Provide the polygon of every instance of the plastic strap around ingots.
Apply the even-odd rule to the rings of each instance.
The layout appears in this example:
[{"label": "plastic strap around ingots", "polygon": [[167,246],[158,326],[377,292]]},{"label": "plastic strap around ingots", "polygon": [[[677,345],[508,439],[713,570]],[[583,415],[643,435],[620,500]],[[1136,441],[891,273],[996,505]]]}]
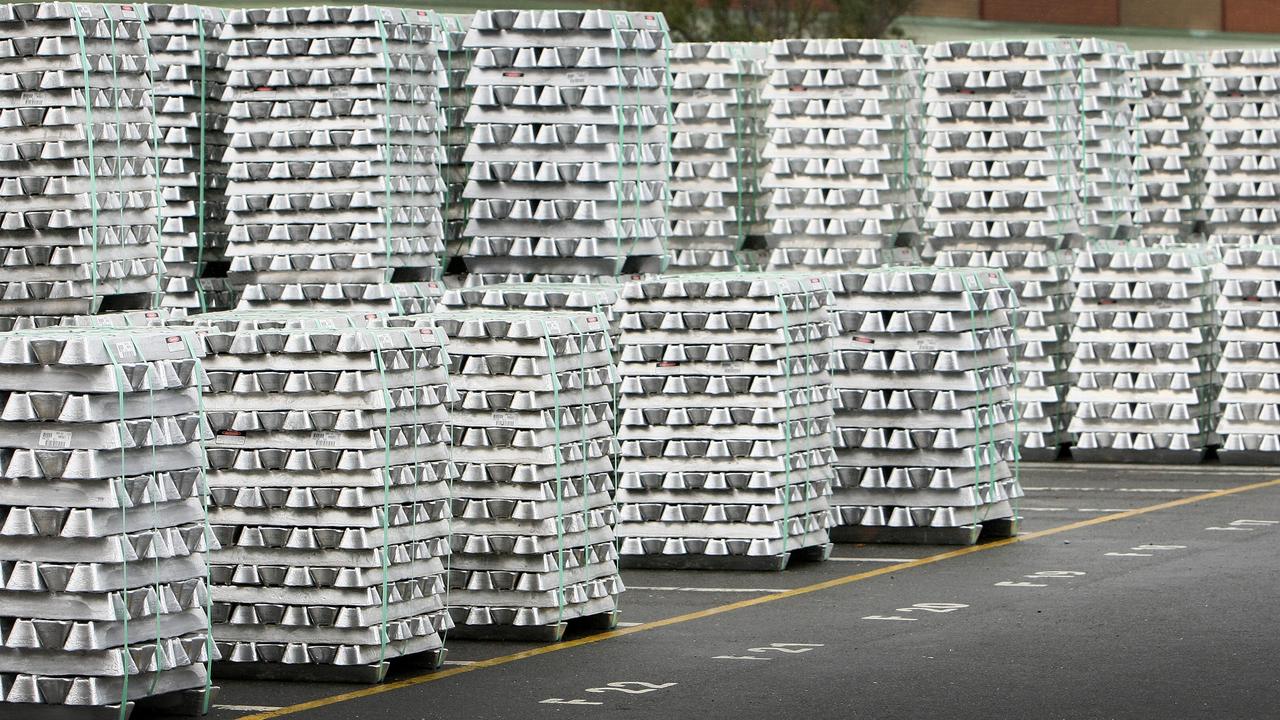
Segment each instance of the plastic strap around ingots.
[{"label": "plastic strap around ingots", "polygon": [[[117,233],[121,235],[122,245],[125,232],[125,210],[124,191],[118,188],[123,184],[121,168],[123,149],[122,145],[123,127],[120,104],[121,89],[118,75],[119,59],[116,42],[117,28],[117,22],[109,10],[105,14],[110,27],[111,39],[110,38],[113,100],[115,120],[116,151],[113,176],[118,193],[122,196],[119,205]],[[123,278],[116,278],[116,285],[117,291],[122,287]],[[159,244],[159,237],[155,240]]]},{"label": "plastic strap around ingots", "polygon": [[792,451],[792,411],[793,407],[791,362],[792,358],[789,315],[785,293],[780,287],[777,296],[783,323],[785,366],[784,364],[785,382],[784,398],[785,404],[785,417],[784,430],[785,434],[784,483],[784,494],[783,498],[784,516],[782,526],[782,553],[784,557],[788,551],[790,534],[789,527],[791,512],[790,508]]},{"label": "plastic strap around ingots", "polygon": [[744,225],[744,184],[745,180],[743,163],[745,152],[744,127],[745,117],[744,109],[745,101],[745,90],[743,78],[743,64],[747,56],[742,49],[743,45],[739,43],[731,43],[728,49],[734,65],[736,90],[734,106],[735,110],[735,132],[736,212],[735,216],[737,235],[734,252],[735,258],[743,250],[746,240],[746,233]]},{"label": "plastic strap around ingots", "polygon": [[[661,200],[663,215],[660,233],[657,238],[660,252],[659,261],[659,271],[664,272],[668,269],[670,258],[667,248],[667,240],[670,233],[669,215],[670,203],[670,190],[672,171],[671,135],[674,128],[674,114],[672,103],[674,77],[671,70],[671,60],[672,44],[669,38],[669,30],[666,24],[665,15],[656,12],[656,17],[660,22],[664,52],[663,86],[664,94],[664,115],[659,123],[666,128],[666,141],[661,147],[666,156],[661,161],[664,174]],[[640,180],[642,150],[638,131],[636,205],[637,209],[636,232],[632,244],[633,249],[639,236]],[[637,128],[640,129],[640,109],[637,107]],[[637,82],[637,104],[640,100],[640,88]],[[636,52],[638,58],[638,46]]]},{"label": "plastic strap around ingots", "polygon": [[[808,317],[802,326],[804,330],[804,342],[806,374],[817,370],[815,358],[812,347]],[[803,509],[802,530],[809,519],[811,508],[812,480],[802,484],[803,500]],[[805,307],[806,315],[810,312],[822,308],[822,303],[817,304],[815,308],[810,306],[811,293],[804,292],[805,288],[801,287]],[[810,387],[805,391],[809,395],[808,402],[812,406],[814,388]],[[825,279],[817,278],[825,291],[829,292],[826,286]],[[805,421],[813,418],[806,417]],[[806,438],[809,433],[806,429]]]},{"label": "plastic strap around ingots", "polygon": [[[1009,319],[1011,373],[1008,379],[1011,398],[1010,402],[1013,424],[1012,454],[1013,460],[1013,478],[1019,486],[1021,481],[1020,466],[1020,406],[1018,400],[1020,381],[1018,367],[1017,334],[1018,313],[1013,305],[1005,306],[1006,315]],[[1012,299],[1016,302],[1016,298],[1004,275],[1003,270],[994,270],[999,280],[1001,294],[1006,299]],[[1020,497],[1015,495],[1011,502],[1015,523],[1019,522],[1019,513]]]},{"label": "plastic strap around ingots", "polygon": [[556,517],[558,578],[557,597],[558,612],[557,623],[562,622],[566,603],[565,574],[565,540],[563,498],[563,478],[561,433],[562,427],[561,416],[562,408],[556,356],[547,319],[540,319],[544,337],[544,347],[548,361],[553,395],[554,431],[553,457],[555,464],[556,488]]},{"label": "plastic strap around ingots", "polygon": [[[123,607],[121,615],[123,627],[123,643],[120,653],[123,674],[120,706],[117,719],[125,720],[129,717],[130,641],[129,622],[130,610],[128,600],[129,589],[128,572],[128,506],[131,501],[126,488],[126,450],[127,432],[125,428],[126,410],[125,389],[127,382],[121,361],[111,341],[104,339],[103,345],[112,365],[115,378],[119,423],[117,427],[118,440],[120,444],[120,480],[117,486],[117,499],[120,505],[121,517],[121,531],[118,536],[122,563],[122,585]],[[155,641],[159,650],[160,638]]]},{"label": "plastic strap around ingots", "polygon": [[209,560],[215,541],[209,522],[208,502],[210,494],[208,490],[206,440],[203,425],[206,414],[204,399],[204,372],[202,360],[193,343],[191,332],[182,332],[180,336],[191,360],[194,364],[191,378],[196,394],[200,423],[197,428],[197,436],[200,448],[200,460],[195,488],[200,497],[202,509],[204,551],[206,555],[205,562],[205,611],[206,615],[205,642],[205,681],[201,704],[203,713],[208,714],[212,698],[212,665],[216,650],[214,642],[212,622],[213,617],[211,564]]},{"label": "plastic strap around ingots", "polygon": [[390,567],[389,558],[390,533],[389,528],[391,479],[390,475],[392,422],[392,398],[389,390],[385,364],[381,350],[381,339],[388,336],[365,330],[360,334],[371,343],[383,401],[384,425],[382,477],[383,487],[382,514],[380,520],[382,535],[380,605],[381,618],[379,646],[379,668],[385,664],[387,645],[389,641],[387,628],[389,623],[389,606],[388,601],[389,583],[388,579]]},{"label": "plastic strap around ingots", "polygon": [[[447,615],[447,610],[450,606],[450,581],[452,566],[452,553],[449,543],[453,535],[453,521],[452,502],[455,496],[453,486],[455,473],[454,458],[454,444],[451,440],[445,444],[446,460],[442,466],[445,474],[444,478],[435,477],[437,481],[443,480],[446,485],[447,498],[446,507],[450,509],[446,521],[447,537],[439,544],[450,550],[445,554],[443,582],[444,592],[443,604]],[[439,326],[433,324],[432,332],[439,345],[438,363],[444,372],[445,378],[443,394],[436,397],[446,410],[442,432],[444,438],[452,438],[454,429],[452,423],[454,412],[451,381],[449,375],[451,365],[447,350],[447,338]],[[439,630],[442,643],[447,639],[448,626]],[[420,482],[419,476],[415,475],[415,482]],[[416,369],[414,381],[416,387]]]},{"label": "plastic strap around ingots", "polygon": [[587,394],[587,371],[586,358],[587,330],[579,327],[577,321],[571,317],[569,321],[570,327],[578,335],[579,351],[583,356],[579,364],[578,378],[580,384],[579,391],[581,399],[578,418],[580,451],[582,455],[582,488],[580,492],[582,500],[582,514],[584,527],[582,568],[587,566],[587,556],[590,550],[589,499],[590,491],[589,460],[587,428],[587,417],[589,409]]},{"label": "plastic strap around ingots", "polygon": [[78,3],[72,3],[73,24],[76,32],[84,86],[85,120],[88,155],[89,187],[91,222],[91,260],[90,265],[91,287],[90,313],[97,310],[99,274],[98,262],[99,230],[99,216],[100,208],[97,191],[98,187],[94,131],[93,92],[90,77],[90,62],[86,47],[86,35]]},{"label": "plastic strap around ingots", "polygon": [[623,42],[621,33],[618,27],[618,14],[610,12],[611,32],[615,45],[615,69],[617,74],[616,83],[618,99],[614,106],[614,110],[617,121],[618,145],[616,152],[617,164],[617,179],[615,183],[615,219],[616,225],[614,235],[616,257],[614,259],[614,276],[620,275],[625,266],[625,257],[621,253],[621,242],[620,231],[623,214],[624,196],[624,188],[623,177],[625,173],[624,161],[626,133],[626,120],[622,102],[625,92],[622,51]]},{"label": "plastic strap around ingots", "polygon": [[148,93],[151,99],[151,109],[149,117],[152,140],[152,158],[154,165],[155,190],[154,209],[155,213],[156,277],[156,293],[149,304],[152,308],[160,308],[165,291],[163,254],[165,249],[162,239],[164,219],[162,208],[165,204],[161,182],[161,161],[159,151],[161,135],[159,129],[154,70],[156,64],[153,59],[150,43],[150,33],[147,27],[150,10],[150,5],[143,5],[139,11],[139,32],[140,44],[143,50],[148,82]]},{"label": "plastic strap around ingots", "polygon": [[384,184],[384,205],[382,209],[384,228],[384,282],[390,282],[392,278],[392,227],[393,219],[392,196],[392,167],[391,144],[392,127],[391,122],[392,105],[391,68],[392,62],[390,57],[388,37],[384,20],[380,16],[376,21],[381,45],[384,76],[383,150]]},{"label": "plastic strap around ingots", "polygon": [[200,282],[204,269],[206,205],[206,190],[207,176],[206,163],[208,122],[207,111],[207,61],[206,36],[203,13],[209,9],[202,7],[196,25],[199,46],[198,53],[200,64],[199,79],[199,145],[198,150],[196,259],[193,277],[193,282],[201,313],[208,312],[207,298],[203,286]]},{"label": "plastic strap around ingots", "polygon": [[[980,398],[983,392],[980,385],[976,390],[974,410],[974,460],[976,500],[980,502],[983,509],[980,520],[974,524],[970,531],[972,541],[976,541],[981,532],[981,524],[986,521],[992,503],[982,501],[980,490],[981,486],[982,426]],[[995,497],[1000,456],[996,434],[996,418],[994,394],[994,384],[996,369],[993,364],[991,368],[992,378],[987,382],[989,454],[988,461],[990,468],[988,486],[989,500]],[[977,310],[974,294],[985,289],[977,272],[966,272],[961,275],[968,306],[970,321],[970,335],[974,343],[976,358],[981,358],[983,347],[976,322]],[[990,312],[989,308],[984,308],[984,319],[990,320]],[[980,374],[975,366],[975,377]],[[970,287],[976,283],[978,288]]]}]

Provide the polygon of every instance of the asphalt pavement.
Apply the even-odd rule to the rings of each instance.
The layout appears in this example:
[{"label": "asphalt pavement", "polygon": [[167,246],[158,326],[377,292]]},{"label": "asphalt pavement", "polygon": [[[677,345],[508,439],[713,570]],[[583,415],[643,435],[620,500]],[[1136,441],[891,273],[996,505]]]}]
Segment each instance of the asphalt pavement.
[{"label": "asphalt pavement", "polygon": [[612,718],[880,718],[1191,719],[1227,720],[1280,717],[1278,592],[1280,588],[1280,468],[1235,468],[1215,465],[1160,467],[1050,463],[1023,466],[1022,536],[967,548],[901,545],[838,545],[830,562],[796,564],[783,572],[624,571],[622,626],[612,633],[570,637],[559,645],[449,640],[448,663],[437,673],[395,670],[384,686],[223,681],[210,718],[353,720]]}]

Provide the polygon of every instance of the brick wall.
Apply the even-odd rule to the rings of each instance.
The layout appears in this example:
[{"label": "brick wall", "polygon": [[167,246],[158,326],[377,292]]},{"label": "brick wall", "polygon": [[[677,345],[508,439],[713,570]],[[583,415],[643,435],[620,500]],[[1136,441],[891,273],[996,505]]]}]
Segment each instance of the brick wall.
[{"label": "brick wall", "polygon": [[1120,0],[982,0],[982,19],[992,21],[1112,26],[1118,24],[1120,17]]},{"label": "brick wall", "polygon": [[1261,33],[1280,33],[1280,0],[1222,0],[1222,29],[1229,31]]}]

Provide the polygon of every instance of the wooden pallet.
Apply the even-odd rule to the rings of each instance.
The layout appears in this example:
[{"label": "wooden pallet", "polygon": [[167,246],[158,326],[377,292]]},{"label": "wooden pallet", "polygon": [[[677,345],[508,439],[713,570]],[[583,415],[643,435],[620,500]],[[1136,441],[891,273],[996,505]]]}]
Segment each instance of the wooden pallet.
[{"label": "wooden pallet", "polygon": [[1188,450],[1156,450],[1142,451],[1103,449],[1085,449],[1074,447],[1070,449],[1070,459],[1075,462],[1092,463],[1153,464],[1197,464],[1205,461],[1214,451],[1217,446]]},{"label": "wooden pallet", "polygon": [[744,556],[734,555],[722,556],[695,554],[677,555],[625,555],[620,558],[620,568],[627,569],[741,571],[767,571],[778,572],[786,569],[791,562],[819,562],[827,560],[831,556],[832,543],[826,543],[819,545],[799,548],[775,555],[763,556]]},{"label": "wooden pallet", "polygon": [[523,626],[493,624],[487,625],[457,625],[447,633],[449,638],[470,640],[557,643],[562,641],[567,634],[592,634],[609,631],[617,628],[621,612],[615,609],[609,611],[565,620],[547,625]]},{"label": "wooden pallet", "polygon": [[447,652],[444,647],[431,650],[387,659],[380,663],[349,666],[314,664],[296,664],[253,662],[214,662],[213,676],[221,678],[294,682],[324,682],[362,684],[376,684],[383,681],[394,665],[395,671],[434,671],[442,667]]},{"label": "wooden pallet", "polygon": [[1023,448],[1021,446],[1018,450],[1020,460],[1027,462],[1051,462],[1069,457],[1069,445],[1065,443],[1046,448]]},{"label": "wooden pallet", "polygon": [[1273,466],[1280,465],[1280,452],[1270,452],[1245,450],[1241,451],[1229,451],[1218,448],[1215,455],[1217,460],[1223,465],[1248,466]]},{"label": "wooden pallet", "polygon": [[122,714],[120,704],[96,706],[18,703],[10,704],[0,704],[0,717],[16,720],[113,720],[130,719],[136,711],[139,716],[156,717],[196,717],[206,715],[219,688],[212,686],[207,689],[203,688],[182,690],[144,698],[127,703]]},{"label": "wooden pallet", "polygon": [[899,544],[940,545],[974,545],[980,540],[993,540],[1017,536],[1021,518],[1000,518],[988,520],[976,526],[966,526],[951,528],[864,526],[839,526],[831,529],[832,541],[842,543],[876,543]]}]

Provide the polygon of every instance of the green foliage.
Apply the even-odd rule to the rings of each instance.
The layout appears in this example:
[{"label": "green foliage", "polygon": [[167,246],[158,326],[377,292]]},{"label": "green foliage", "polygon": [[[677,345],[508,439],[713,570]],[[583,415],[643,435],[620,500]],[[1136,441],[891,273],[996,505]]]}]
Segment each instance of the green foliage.
[{"label": "green foliage", "polygon": [[665,15],[674,40],[680,42],[721,41],[765,41],[778,38],[816,37],[849,38],[876,38],[891,35],[894,20],[909,11],[917,0],[618,0],[619,6],[629,10],[661,12]]}]

